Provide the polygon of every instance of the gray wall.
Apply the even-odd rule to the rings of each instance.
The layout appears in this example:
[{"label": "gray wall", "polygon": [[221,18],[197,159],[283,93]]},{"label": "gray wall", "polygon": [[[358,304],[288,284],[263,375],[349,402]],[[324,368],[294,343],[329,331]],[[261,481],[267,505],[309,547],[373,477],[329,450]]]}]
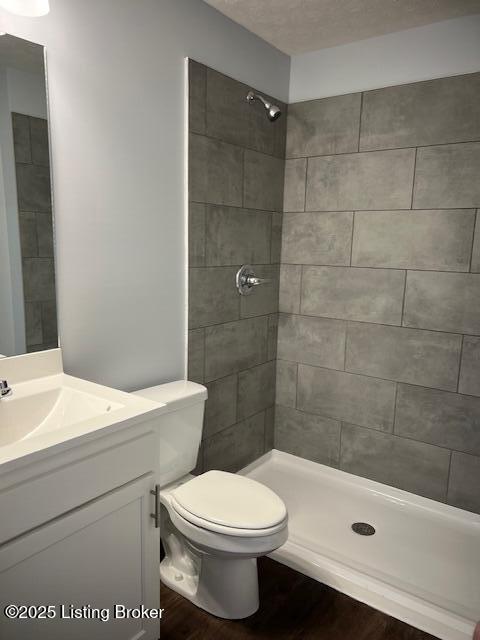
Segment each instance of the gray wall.
[{"label": "gray wall", "polygon": [[40,19],[20,18],[0,9],[0,30],[43,44],[47,47],[47,57],[57,252],[59,330],[66,372],[127,390],[184,377],[186,369],[186,336],[185,165],[185,56],[190,56],[287,99],[290,59],[286,56],[199,0],[102,0],[89,3],[76,0],[50,0],[51,12]]},{"label": "gray wall", "polygon": [[27,352],[58,347],[56,309],[55,272],[53,248],[52,206],[49,159],[48,124],[47,120],[16,113],[12,113],[13,136],[21,249],[25,314],[25,325]]},{"label": "gray wall", "polygon": [[480,74],[472,74],[289,105],[280,295],[275,440],[277,448],[454,505],[480,512],[480,219],[476,210],[480,205]]},{"label": "gray wall", "polygon": [[[249,105],[245,98],[250,87],[191,60],[189,67],[190,102],[189,169],[189,379],[206,384],[209,393],[198,470],[219,469],[235,471],[272,448],[275,383],[275,366],[278,312],[278,290],[286,128],[286,114],[274,124],[269,122],[260,104]],[[252,295],[240,297],[235,285],[235,275],[242,264],[252,264],[258,276],[271,279],[272,283],[257,288]]]}]

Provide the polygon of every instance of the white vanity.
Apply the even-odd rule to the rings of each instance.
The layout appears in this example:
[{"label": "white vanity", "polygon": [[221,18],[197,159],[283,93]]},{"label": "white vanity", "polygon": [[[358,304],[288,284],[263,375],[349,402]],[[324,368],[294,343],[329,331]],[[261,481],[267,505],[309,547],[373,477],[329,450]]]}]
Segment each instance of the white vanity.
[{"label": "white vanity", "polygon": [[[41,640],[107,640],[156,640],[159,636],[159,619],[137,616],[138,612],[117,608],[117,614],[132,616],[114,620],[114,604],[135,609],[142,605],[149,609],[159,609],[159,531],[155,517],[159,454],[157,424],[165,405],[144,398],[64,375],[60,348],[0,360],[0,379],[8,380],[13,392],[0,399],[0,605],[2,612],[7,605],[53,606],[41,619],[10,619],[0,614],[0,639],[5,640],[24,640],[29,637]],[[75,613],[69,606],[84,608],[81,613]]]}]

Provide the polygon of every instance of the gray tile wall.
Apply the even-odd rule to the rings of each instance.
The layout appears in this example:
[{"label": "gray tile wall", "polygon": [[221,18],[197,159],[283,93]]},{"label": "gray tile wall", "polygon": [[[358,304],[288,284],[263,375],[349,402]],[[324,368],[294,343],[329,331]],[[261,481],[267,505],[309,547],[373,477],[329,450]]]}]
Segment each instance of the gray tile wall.
[{"label": "gray tile wall", "polygon": [[12,118],[21,246],[23,277],[27,352],[58,347],[53,242],[52,208],[49,161],[48,120],[12,113]]},{"label": "gray tile wall", "polygon": [[480,513],[480,214],[480,73],[289,105],[280,275],[276,407],[274,442],[279,449]]},{"label": "gray tile wall", "polygon": [[[191,60],[189,64],[190,105],[189,164],[189,322],[188,378],[205,384],[209,391],[204,424],[203,439],[197,472],[213,468],[235,471],[272,448],[275,395],[279,284],[286,132],[286,106],[280,103],[285,114],[276,122],[270,124],[259,104],[249,105],[246,100],[249,87]],[[242,264],[253,264],[258,276],[271,279],[271,284],[260,287],[249,297],[239,297],[235,284],[235,274]]]}]

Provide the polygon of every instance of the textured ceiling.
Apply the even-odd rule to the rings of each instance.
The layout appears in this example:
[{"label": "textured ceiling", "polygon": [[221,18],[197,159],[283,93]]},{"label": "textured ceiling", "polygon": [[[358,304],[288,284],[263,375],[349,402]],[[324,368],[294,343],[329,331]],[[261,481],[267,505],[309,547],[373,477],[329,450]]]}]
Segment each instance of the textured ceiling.
[{"label": "textured ceiling", "polygon": [[284,52],[292,55],[339,45],[465,15],[480,13],[480,0],[204,0],[210,5]]}]

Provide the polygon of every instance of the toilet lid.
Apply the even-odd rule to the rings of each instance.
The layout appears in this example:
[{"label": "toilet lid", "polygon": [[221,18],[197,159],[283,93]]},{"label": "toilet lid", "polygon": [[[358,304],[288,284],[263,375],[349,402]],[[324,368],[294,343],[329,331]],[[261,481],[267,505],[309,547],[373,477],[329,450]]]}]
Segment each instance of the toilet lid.
[{"label": "toilet lid", "polygon": [[175,509],[175,502],[184,510],[205,521],[231,528],[257,530],[271,528],[285,520],[287,513],[285,505],[278,495],[262,484],[246,477],[221,471],[209,471],[181,485],[172,492],[172,505]]}]

